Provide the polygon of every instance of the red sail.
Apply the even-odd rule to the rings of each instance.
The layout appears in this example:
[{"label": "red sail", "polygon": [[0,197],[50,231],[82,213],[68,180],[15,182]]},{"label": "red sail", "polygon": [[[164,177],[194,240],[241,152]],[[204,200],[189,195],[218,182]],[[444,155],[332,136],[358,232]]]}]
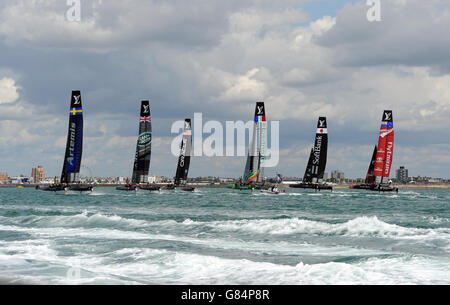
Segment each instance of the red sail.
[{"label": "red sail", "polygon": [[378,145],[378,149],[376,157],[375,165],[374,174],[377,183],[383,183],[387,182],[389,177],[392,164],[393,157],[394,141],[394,131],[392,111],[386,110],[383,114],[382,124],[380,130]]}]

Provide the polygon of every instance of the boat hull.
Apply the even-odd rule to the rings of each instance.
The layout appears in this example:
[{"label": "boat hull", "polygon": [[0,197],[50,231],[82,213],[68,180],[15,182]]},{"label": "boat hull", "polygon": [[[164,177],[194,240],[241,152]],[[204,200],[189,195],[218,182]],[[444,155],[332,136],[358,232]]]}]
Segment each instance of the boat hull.
[{"label": "boat hull", "polygon": [[180,190],[182,191],[189,192],[193,192],[195,189],[195,187],[181,187]]},{"label": "boat hull", "polygon": [[69,185],[68,190],[72,191],[85,192],[91,192],[93,190],[93,186],[89,185],[77,184],[73,185]]},{"label": "boat hull", "polygon": [[134,191],[138,188],[134,185],[130,185],[132,186],[118,186],[117,185],[116,190],[123,191]]},{"label": "boat hull", "polygon": [[353,185],[349,187],[352,189],[360,189],[373,191],[384,192],[398,192],[398,188],[390,185],[386,185],[368,184],[356,184],[358,185]]},{"label": "boat hull", "polygon": [[38,186],[40,185],[36,186],[36,190],[38,190],[52,192],[64,191],[65,190],[65,186],[61,185],[57,185],[43,186]]},{"label": "boat hull", "polygon": [[160,186],[148,185],[141,185],[139,188],[143,190],[152,191],[160,191],[161,187]]},{"label": "boat hull", "polygon": [[333,187],[329,185],[323,184],[305,183],[301,183],[297,184],[292,184],[291,183],[290,188],[298,188],[307,189],[324,190],[333,190]]}]

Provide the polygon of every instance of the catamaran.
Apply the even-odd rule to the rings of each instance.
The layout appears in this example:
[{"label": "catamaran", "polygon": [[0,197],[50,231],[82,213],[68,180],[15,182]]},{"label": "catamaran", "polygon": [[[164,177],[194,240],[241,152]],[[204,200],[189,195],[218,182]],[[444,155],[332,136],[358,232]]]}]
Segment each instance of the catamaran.
[{"label": "catamaran", "polygon": [[394,145],[394,133],[393,114],[392,110],[385,110],[383,113],[382,122],[379,135],[378,144],[375,148],[366,178],[365,184],[353,185],[349,188],[358,189],[365,189],[382,192],[390,192],[394,191],[398,192],[398,188],[393,186],[389,178],[393,159]]},{"label": "catamaran", "polygon": [[307,165],[302,183],[296,184],[291,184],[290,187],[293,188],[316,189],[317,190],[332,190],[332,186],[327,184],[323,181],[326,165],[327,160],[328,138],[327,124],[326,117],[319,117],[318,121],[316,134],[314,147],[311,150],[309,159]]},{"label": "catamaran", "polygon": [[139,188],[152,191],[159,190],[159,186],[147,185],[150,164],[152,135],[151,114],[149,100],[141,101],[139,125],[139,132],[136,146],[136,150],[131,183],[116,187],[116,190],[131,191],[136,190],[139,186]]},{"label": "catamaran", "polygon": [[258,102],[256,103],[252,138],[250,144],[243,176],[238,183],[231,184],[227,186],[228,188],[244,190],[258,188],[262,188],[264,184],[263,163],[265,158],[266,136],[267,122],[264,102]]},{"label": "catamaran", "polygon": [[68,190],[84,192],[87,191],[92,191],[93,186],[88,184],[81,184],[79,176],[82,158],[83,142],[83,112],[81,95],[81,91],[72,91],[69,115],[69,123],[67,143],[60,183],[56,183],[49,186],[39,187],[40,190],[49,191],[63,191]]},{"label": "catamaran", "polygon": [[174,184],[165,186],[165,189],[174,189],[177,187],[183,191],[188,191],[192,192],[196,189],[193,187],[187,186],[187,182],[190,163],[192,146],[192,132],[191,119],[187,118],[184,123],[184,129],[181,142],[179,158],[178,158],[176,174],[174,180]]}]

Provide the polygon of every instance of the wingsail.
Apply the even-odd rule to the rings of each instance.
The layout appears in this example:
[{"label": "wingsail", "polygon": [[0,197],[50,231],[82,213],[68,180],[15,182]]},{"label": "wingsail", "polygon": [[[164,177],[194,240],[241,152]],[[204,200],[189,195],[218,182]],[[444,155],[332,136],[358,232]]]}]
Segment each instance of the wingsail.
[{"label": "wingsail", "polygon": [[314,146],[311,151],[310,157],[307,166],[304,177],[304,182],[313,183],[321,182],[323,179],[325,171],[327,159],[328,139],[327,122],[325,117],[319,117],[317,127]]},{"label": "wingsail", "polygon": [[376,158],[375,163],[374,174],[376,183],[388,183],[389,178],[392,164],[394,147],[394,133],[393,114],[391,110],[385,110],[383,113],[382,123],[381,125]]},{"label": "wingsail", "polygon": [[243,178],[244,183],[255,183],[263,181],[263,164],[265,156],[266,136],[266,131],[267,125],[265,107],[264,102],[258,102],[256,103],[252,138],[250,144],[245,168]]},{"label": "wingsail", "polygon": [[83,112],[81,95],[81,91],[72,91],[69,113],[69,122],[68,135],[65,155],[61,177],[61,184],[67,184],[79,181],[79,176],[82,158],[83,140]]},{"label": "wingsail", "polygon": [[132,184],[138,184],[148,182],[148,176],[150,165],[151,154],[152,134],[151,114],[149,101],[142,101],[141,104],[140,116],[139,125],[139,135],[137,140],[136,149],[135,159],[133,167],[132,180]]}]

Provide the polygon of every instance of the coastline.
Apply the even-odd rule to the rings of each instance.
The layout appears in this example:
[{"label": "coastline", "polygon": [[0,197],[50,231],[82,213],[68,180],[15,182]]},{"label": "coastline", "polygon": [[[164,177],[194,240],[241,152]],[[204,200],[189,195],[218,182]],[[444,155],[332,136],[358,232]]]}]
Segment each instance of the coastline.
[{"label": "coastline", "polygon": [[[394,185],[400,189],[450,189],[450,183],[448,184],[426,184],[404,185]],[[0,183],[0,188],[21,188],[19,187],[28,188],[35,188],[38,184],[7,184],[1,185]],[[226,188],[227,184],[216,184],[212,185],[206,184],[188,184],[196,188]],[[115,188],[124,184],[98,184],[94,187],[102,187]],[[335,189],[348,189],[352,184],[340,184],[332,186]],[[155,184],[158,185],[160,184]]]}]

